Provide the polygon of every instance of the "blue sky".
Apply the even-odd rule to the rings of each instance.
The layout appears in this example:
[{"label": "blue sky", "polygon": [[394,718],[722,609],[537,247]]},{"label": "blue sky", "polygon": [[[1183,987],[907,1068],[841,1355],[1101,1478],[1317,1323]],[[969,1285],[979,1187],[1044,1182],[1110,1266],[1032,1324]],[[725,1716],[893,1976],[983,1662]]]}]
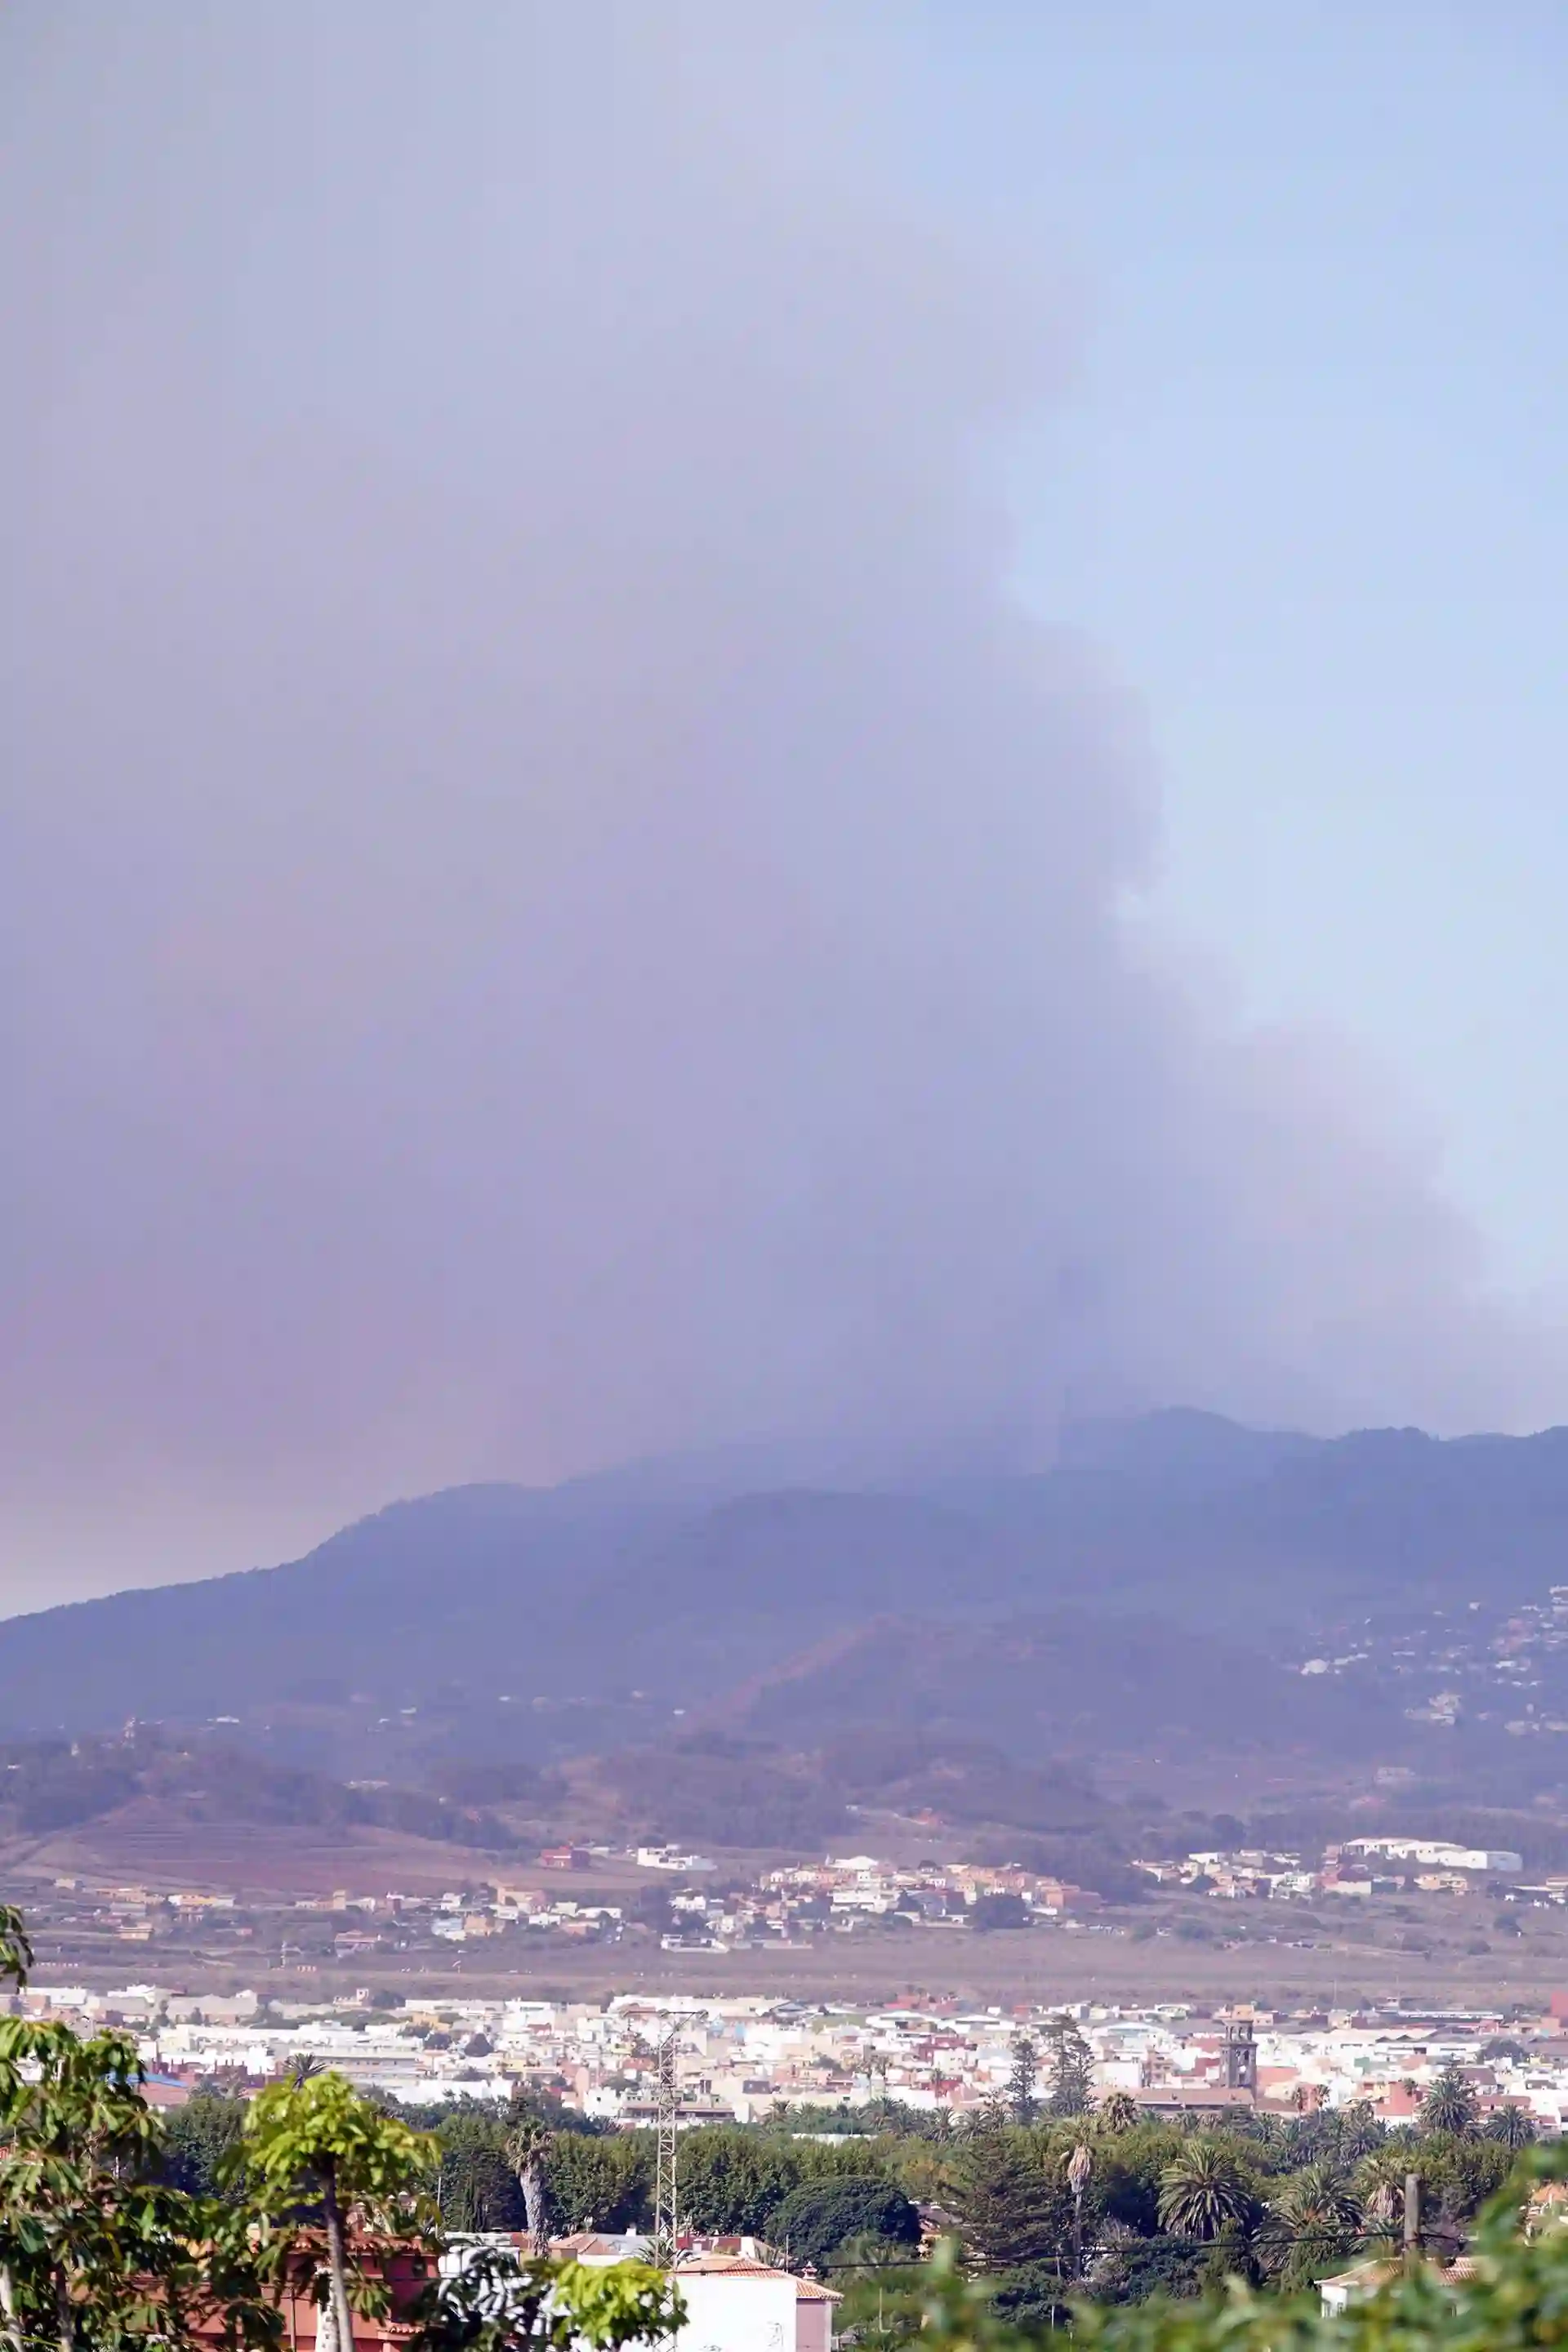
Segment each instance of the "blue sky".
[{"label": "blue sky", "polygon": [[1016,448],[1012,469],[1024,592],[1040,610],[1089,634],[1143,705],[1163,784],[1168,855],[1155,912],[1226,961],[1251,1016],[1327,1021],[1355,1034],[1444,1138],[1449,1190],[1480,1221],[1500,1280],[1556,1288],[1568,1274],[1560,1173],[1568,1129],[1568,1083],[1555,1038],[1568,982],[1568,829],[1563,821],[1568,767],[1568,477],[1562,427],[1568,381],[1568,14],[1548,5],[1041,5],[926,8],[907,43],[910,160],[942,202],[1037,237],[1060,254],[1079,334],[1079,370],[1060,413]]}]

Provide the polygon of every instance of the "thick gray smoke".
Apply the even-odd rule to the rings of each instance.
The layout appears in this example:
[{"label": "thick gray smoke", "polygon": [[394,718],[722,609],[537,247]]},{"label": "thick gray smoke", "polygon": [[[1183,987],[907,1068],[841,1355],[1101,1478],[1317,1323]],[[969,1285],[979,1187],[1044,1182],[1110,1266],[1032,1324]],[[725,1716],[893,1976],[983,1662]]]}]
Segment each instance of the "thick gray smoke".
[{"label": "thick gray smoke", "polygon": [[903,1459],[928,1446],[1037,1457],[1062,1411],[1183,1399],[1258,1416],[1517,1420],[1547,1403],[1544,1364],[1480,1302],[1474,1244],[1436,1192],[1431,1162],[1331,1051],[1237,1031],[1125,927],[1157,847],[1157,802],[1134,711],[1080,650],[1041,633],[1009,600],[1007,532],[983,487],[993,436],[1049,400],[1070,357],[1045,282],[911,215],[854,142],[869,92],[799,7],[265,5],[33,4],[7,12],[1,186],[4,765],[5,1416],[12,1565],[95,1583],[265,1554],[277,1530],[447,1478],[554,1475],[628,1454],[774,1433]]}]

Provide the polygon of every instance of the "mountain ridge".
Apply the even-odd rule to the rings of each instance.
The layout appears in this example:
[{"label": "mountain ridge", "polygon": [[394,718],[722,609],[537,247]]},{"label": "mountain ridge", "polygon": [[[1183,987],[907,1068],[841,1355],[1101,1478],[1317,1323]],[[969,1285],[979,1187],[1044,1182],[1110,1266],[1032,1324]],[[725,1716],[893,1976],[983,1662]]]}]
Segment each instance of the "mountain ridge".
[{"label": "mountain ridge", "polygon": [[995,1623],[1068,1610],[1216,1633],[1244,1651],[1285,1655],[1310,1626],[1387,1606],[1530,1594],[1568,1576],[1568,1430],[1442,1440],[1415,1431],[1363,1431],[1334,1439],[1268,1432],[1182,1411],[1069,1432],[1052,1470],[856,1489],[798,1483],[728,1492],[718,1466],[634,1465],[546,1490],[488,1482],[396,1502],[342,1529],[300,1559],[178,1585],[145,1587],[0,1621],[0,1735],[100,1731],[134,1717],[193,1720],[268,1708],[317,1685],[403,1710],[455,1689],[494,1717],[544,1709],[552,1742],[592,1746],[611,1707],[617,1738],[713,1703],[777,1660],[881,1618]]}]

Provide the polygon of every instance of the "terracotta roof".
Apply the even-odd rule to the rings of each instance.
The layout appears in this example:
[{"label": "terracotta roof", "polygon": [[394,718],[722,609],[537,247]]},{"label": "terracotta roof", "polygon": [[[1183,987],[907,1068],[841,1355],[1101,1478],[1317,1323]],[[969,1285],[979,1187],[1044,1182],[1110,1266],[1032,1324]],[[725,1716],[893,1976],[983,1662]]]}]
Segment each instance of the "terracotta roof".
[{"label": "terracotta roof", "polygon": [[[676,2276],[707,2275],[752,2276],[778,2280],[791,2278],[791,2273],[753,2257],[710,2253],[683,2258],[677,2266]],[[842,2295],[813,2280],[794,2276],[796,2302],[841,2301]]]},{"label": "terracotta roof", "polygon": [[1370,2288],[1388,2283],[1399,2274],[1402,2268],[1400,2262],[1384,2257],[1373,2257],[1361,2261],[1340,2273],[1321,2278],[1316,2282],[1320,2288],[1355,2285]]},{"label": "terracotta roof", "polygon": [[752,2257],[710,2253],[681,2258],[677,2266],[680,2273],[755,2275],[774,2278],[785,2275],[779,2267]]},{"label": "terracotta roof", "polygon": [[[1391,2283],[1401,2275],[1404,2263],[1397,2258],[1375,2257],[1363,2260],[1340,2273],[1321,2278],[1317,2283],[1320,2287],[1355,2286],[1371,2290]],[[1436,2273],[1441,2283],[1457,2284],[1471,2282],[1480,2274],[1477,2258],[1460,2254],[1447,2263],[1436,2266]]]}]

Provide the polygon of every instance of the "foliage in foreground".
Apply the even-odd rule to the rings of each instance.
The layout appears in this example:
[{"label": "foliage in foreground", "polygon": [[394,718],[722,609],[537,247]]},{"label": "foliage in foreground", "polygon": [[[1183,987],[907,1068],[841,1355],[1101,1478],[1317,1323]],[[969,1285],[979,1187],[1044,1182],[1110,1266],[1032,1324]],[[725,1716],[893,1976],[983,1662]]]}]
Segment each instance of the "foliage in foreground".
[{"label": "foliage in foreground", "polygon": [[[1527,2236],[1521,2222],[1531,2190],[1543,2181],[1568,2179],[1568,2149],[1560,2144],[1525,2151],[1509,2184],[1489,2201],[1469,2250],[1477,2274],[1462,2284],[1448,2283],[1436,2263],[1423,2262],[1340,2315],[1326,2315],[1315,2292],[1281,2298],[1230,2277],[1217,2292],[1181,2301],[1160,2295],[1128,2306],[1082,2301],[1053,2315],[1053,2324],[1066,2320],[1086,2352],[1523,2352],[1568,2344],[1568,2227],[1556,2223]],[[983,2280],[966,2279],[949,2248],[934,2258],[920,2318],[920,2340],[926,2352],[1006,2352],[1036,2331],[1013,2326]]]},{"label": "foliage in foreground", "polygon": [[[268,2087],[238,2116],[216,2100],[184,2147],[171,2147],[146,2099],[136,2044],[119,2033],[82,2038],[62,2024],[10,2016],[0,2021],[0,2345],[14,2352],[50,2345],[59,2352],[192,2352],[218,2343],[235,2352],[281,2352],[285,2283],[330,2307],[339,2345],[352,2345],[353,2311],[384,2312],[388,2299],[376,2255],[394,2247],[436,2249],[436,2213],[422,2190],[439,2157],[434,2143],[328,2072]],[[596,2269],[537,2260],[501,2276],[431,2283],[416,2315],[415,2352],[500,2352],[521,2343],[549,2352],[584,2345],[595,2352],[668,2337],[684,2316],[672,2282],[640,2263]],[[20,1915],[0,1905],[0,1976],[24,1987],[33,1958]],[[532,2145],[518,2137],[515,2158],[526,2175]],[[200,2191],[179,2184],[192,2172],[201,2177]]]}]

